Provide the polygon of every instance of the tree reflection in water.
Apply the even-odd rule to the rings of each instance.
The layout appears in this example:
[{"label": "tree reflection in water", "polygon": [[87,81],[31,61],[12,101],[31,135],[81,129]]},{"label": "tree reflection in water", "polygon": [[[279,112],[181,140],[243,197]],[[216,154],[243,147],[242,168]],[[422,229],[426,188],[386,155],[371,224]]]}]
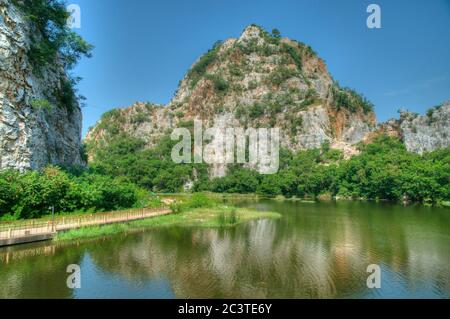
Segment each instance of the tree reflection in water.
[{"label": "tree reflection in water", "polygon": [[[104,297],[171,298],[302,298],[447,297],[449,293],[448,247],[450,246],[449,213],[444,209],[420,207],[404,207],[396,205],[352,202],[307,204],[298,202],[263,201],[241,204],[278,211],[284,215],[280,220],[258,220],[234,228],[216,229],[171,227],[115,236],[109,239],[68,246],[56,246],[51,254],[28,255],[5,262],[5,251],[0,252],[2,259],[0,271],[0,297]],[[65,287],[65,267],[71,263],[81,263],[85,285],[78,291],[73,292]],[[382,269],[382,288],[373,290],[366,288],[366,269],[369,264],[379,264]],[[22,248],[9,253],[19,255]],[[29,250],[42,249],[42,245]]]}]

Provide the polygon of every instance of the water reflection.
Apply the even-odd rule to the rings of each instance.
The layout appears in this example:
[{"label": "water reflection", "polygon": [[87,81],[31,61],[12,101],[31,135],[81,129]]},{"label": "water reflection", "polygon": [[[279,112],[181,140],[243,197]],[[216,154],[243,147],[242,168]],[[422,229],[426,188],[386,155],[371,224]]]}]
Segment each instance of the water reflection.
[{"label": "water reflection", "polygon": [[[449,255],[450,239],[448,210],[442,209],[367,203],[326,203],[312,204],[289,202],[262,201],[245,203],[241,205],[280,211],[284,216],[279,220],[259,220],[229,229],[206,229],[173,227],[117,236],[109,239],[66,246],[43,244],[0,251],[0,298],[26,297],[99,298],[327,298],[437,297],[444,298],[449,297]],[[82,267],[82,289],[72,291],[65,286],[67,275],[64,268],[72,262]],[[373,290],[366,288],[366,266],[377,263],[382,269],[382,288]]]}]

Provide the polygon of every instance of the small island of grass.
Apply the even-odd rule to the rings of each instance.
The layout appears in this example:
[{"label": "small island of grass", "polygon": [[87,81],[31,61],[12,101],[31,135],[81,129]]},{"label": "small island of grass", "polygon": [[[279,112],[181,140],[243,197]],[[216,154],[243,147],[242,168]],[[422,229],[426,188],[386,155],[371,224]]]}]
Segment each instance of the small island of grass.
[{"label": "small island of grass", "polygon": [[192,227],[232,227],[252,220],[265,219],[276,219],[281,217],[280,213],[273,212],[259,211],[247,208],[239,208],[232,206],[218,204],[218,203],[202,194],[195,194],[187,202],[175,203],[171,205],[172,214],[145,219],[124,223],[109,224],[109,225],[80,228],[58,233],[54,240],[59,241],[65,241],[77,239],[93,238],[112,235],[137,230],[171,226]]}]

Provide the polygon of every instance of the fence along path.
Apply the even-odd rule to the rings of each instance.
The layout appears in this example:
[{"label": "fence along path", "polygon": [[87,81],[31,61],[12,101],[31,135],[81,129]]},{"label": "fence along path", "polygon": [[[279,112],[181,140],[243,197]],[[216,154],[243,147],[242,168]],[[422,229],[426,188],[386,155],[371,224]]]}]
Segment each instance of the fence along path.
[{"label": "fence along path", "polygon": [[[145,208],[143,209],[136,209],[123,211],[104,213],[89,214],[76,216],[60,216],[52,220],[45,221],[41,220],[29,220],[18,222],[8,222],[0,223],[0,240],[22,239],[35,236],[53,234],[59,231],[62,231],[90,226],[101,225],[130,221],[171,214],[170,210],[166,208],[151,209]],[[0,247],[2,244],[0,241]]]}]

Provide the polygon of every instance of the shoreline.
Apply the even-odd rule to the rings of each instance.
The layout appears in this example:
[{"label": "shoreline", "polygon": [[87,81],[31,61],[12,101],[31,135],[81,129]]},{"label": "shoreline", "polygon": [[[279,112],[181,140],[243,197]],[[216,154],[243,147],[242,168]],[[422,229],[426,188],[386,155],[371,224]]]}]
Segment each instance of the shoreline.
[{"label": "shoreline", "polygon": [[[429,205],[421,203],[403,203],[395,201],[381,200],[356,199],[329,197],[305,198],[278,196],[266,196],[254,193],[248,194],[238,194],[205,192],[203,193],[174,193],[154,194],[160,203],[156,209],[170,208],[170,212],[164,215],[143,217],[142,213],[140,218],[128,218],[109,223],[105,222],[101,223],[88,223],[82,226],[78,221],[78,227],[71,227],[55,229],[49,239],[56,241],[106,236],[130,231],[139,228],[143,229],[167,226],[228,227],[251,220],[265,218],[280,218],[280,214],[272,212],[260,212],[247,208],[233,207],[241,201],[252,201],[267,200],[281,202],[294,202],[310,204],[316,204],[330,202],[352,202],[400,205],[405,207],[410,206],[445,208],[450,208],[449,202],[444,202],[439,205]],[[0,229],[20,229],[30,225],[45,224],[47,228],[54,227],[50,214],[37,219],[21,220],[0,222]],[[146,208],[138,208],[104,213],[92,213],[84,214],[77,212],[56,214],[55,219],[59,224],[61,218],[64,226],[64,220],[76,219],[81,220],[84,216],[96,220],[104,214],[117,214],[123,212],[130,216],[133,211],[142,211]],[[200,196],[200,206],[190,205],[189,202],[195,202],[197,196]],[[228,214],[234,216],[228,217],[219,216]]]},{"label": "shoreline", "polygon": [[[212,198],[233,199],[252,199],[259,200],[264,199],[278,201],[284,201],[310,203],[331,202],[359,202],[382,203],[386,203],[395,204],[403,206],[414,206],[431,207],[450,208],[450,201],[442,201],[434,203],[407,201],[398,201],[386,199],[355,198],[348,197],[321,195],[315,198],[313,197],[307,197],[303,198],[294,196],[288,197],[281,195],[271,196],[254,193],[243,194],[241,193],[225,193],[203,192],[207,196]],[[176,198],[191,197],[194,193],[157,193],[156,195],[162,198]]]},{"label": "shoreline", "polygon": [[87,227],[65,231],[57,234],[53,240],[55,242],[65,242],[73,240],[102,237],[133,231],[148,230],[157,228],[174,226],[183,227],[218,228],[230,228],[251,221],[265,219],[276,219],[281,218],[281,214],[274,212],[263,212],[247,208],[237,208],[230,206],[219,206],[208,208],[196,208],[180,213],[175,213],[128,222],[124,222],[108,225]]},{"label": "shoreline", "polygon": [[[203,192],[203,194],[212,199],[239,200],[266,200],[307,203],[336,202],[356,202],[379,203],[386,203],[395,205],[408,206],[434,207],[441,208],[450,208],[450,202],[448,201],[432,204],[428,204],[420,202],[403,202],[381,199],[350,198],[344,197],[311,198],[287,197],[283,195],[272,196],[262,195],[254,193],[245,194],[231,193],[223,193]],[[33,222],[52,222],[52,215],[45,215],[41,217],[33,219],[28,219],[8,220],[0,221],[0,226],[5,225],[19,226],[22,224]],[[156,193],[155,195],[163,199],[172,199],[179,200],[191,198],[195,193]],[[97,214],[105,214],[105,212],[91,213],[86,213],[74,212],[72,213],[61,213],[55,214],[55,219],[72,218],[83,217],[88,215],[93,216]],[[144,208],[131,208],[127,209],[121,209],[116,211],[108,212],[106,213],[114,213],[146,209]],[[152,208],[169,208],[166,204]]]}]

